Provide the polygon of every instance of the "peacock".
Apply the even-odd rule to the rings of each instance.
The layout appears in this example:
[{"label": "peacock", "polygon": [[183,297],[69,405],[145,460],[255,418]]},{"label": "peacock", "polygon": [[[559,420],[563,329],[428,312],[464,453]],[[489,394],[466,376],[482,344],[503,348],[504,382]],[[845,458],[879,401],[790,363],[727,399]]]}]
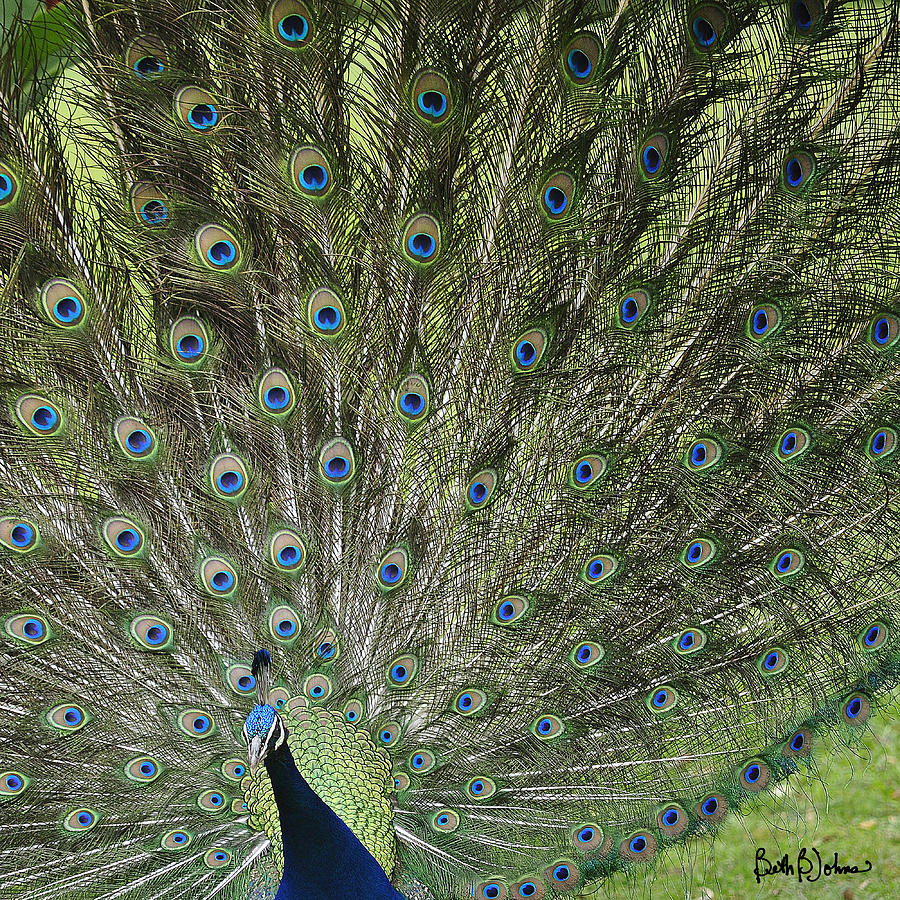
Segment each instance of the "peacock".
[{"label": "peacock", "polygon": [[0,891],[4,899],[493,900],[593,895],[617,872],[648,879],[661,855],[683,853],[817,762],[833,741],[856,744],[900,677],[900,0],[67,0],[5,4],[0,76]]}]

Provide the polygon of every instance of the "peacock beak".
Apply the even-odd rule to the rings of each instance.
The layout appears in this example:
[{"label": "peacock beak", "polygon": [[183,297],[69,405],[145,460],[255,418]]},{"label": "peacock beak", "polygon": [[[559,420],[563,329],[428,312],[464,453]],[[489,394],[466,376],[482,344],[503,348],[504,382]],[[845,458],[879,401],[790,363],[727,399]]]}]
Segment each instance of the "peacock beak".
[{"label": "peacock beak", "polygon": [[251,775],[254,774],[257,767],[263,758],[265,750],[265,746],[263,736],[255,736],[249,741],[248,748],[248,759]]}]

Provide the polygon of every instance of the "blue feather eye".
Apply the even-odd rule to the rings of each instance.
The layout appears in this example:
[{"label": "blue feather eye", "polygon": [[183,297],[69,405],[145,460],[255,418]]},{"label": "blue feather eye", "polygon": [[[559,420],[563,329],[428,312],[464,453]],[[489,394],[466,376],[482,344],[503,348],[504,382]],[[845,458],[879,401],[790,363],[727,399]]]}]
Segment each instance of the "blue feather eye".
[{"label": "blue feather eye", "polygon": [[171,626],[161,619],[151,615],[141,615],[132,620],[129,626],[129,633],[140,649],[160,651],[172,649],[173,643]]},{"label": "blue feather eye", "polygon": [[552,175],[543,185],[540,192],[542,210],[549,220],[558,220],[563,218],[570,212],[575,193],[575,184],[573,179],[567,172],[559,172]]},{"label": "blue feather eye", "polygon": [[689,628],[673,641],[672,645],[677,654],[684,655],[690,654],[700,650],[706,645],[707,639],[707,635],[702,629],[696,628]]},{"label": "blue feather eye", "polygon": [[641,286],[628,292],[620,302],[617,314],[620,327],[630,329],[637,325],[643,318],[651,304],[651,295],[649,291]]},{"label": "blue feather eye", "polygon": [[409,768],[417,774],[426,774],[434,769],[437,764],[437,758],[430,750],[422,749],[411,754],[407,761]]},{"label": "blue feather eye", "polygon": [[349,442],[342,438],[335,438],[323,447],[319,455],[319,472],[327,485],[336,490],[340,490],[351,481],[355,474],[356,463],[353,449]]},{"label": "blue feather eye", "polygon": [[242,260],[241,248],[238,240],[232,232],[218,224],[206,224],[196,230],[194,240],[194,248],[198,258],[205,267],[215,271],[228,272],[236,272]]},{"label": "blue feather eye", "polygon": [[511,357],[513,366],[516,371],[522,373],[535,371],[539,366],[548,344],[548,333],[540,328],[534,328],[521,335],[514,343],[511,349]]},{"label": "blue feather eye", "polygon": [[198,738],[208,737],[215,732],[215,726],[212,717],[208,714],[200,710],[193,709],[181,711],[177,719],[177,723],[180,730],[185,734],[191,737]]},{"label": "blue feather eye", "polygon": [[711,539],[700,537],[689,543],[682,553],[680,557],[682,564],[689,568],[700,568],[713,560],[717,554],[717,546]]},{"label": "blue feather eye", "polygon": [[384,746],[391,746],[399,739],[400,733],[400,729],[397,723],[392,722],[384,725],[380,728],[377,734],[379,743]]},{"label": "blue feather eye", "polygon": [[803,455],[811,447],[811,438],[809,432],[802,428],[798,427],[787,430],[781,435],[776,446],[776,451],[779,458],[784,461],[792,461]]},{"label": "blue feather eye", "polygon": [[760,657],[757,662],[757,666],[761,674],[767,676],[776,674],[784,670],[788,663],[788,657],[785,651],[780,648],[773,648]]},{"label": "blue feather eye", "polygon": [[771,563],[770,569],[775,576],[780,579],[784,579],[797,573],[802,569],[805,563],[805,556],[798,550],[790,548],[780,552]]},{"label": "blue feather eye", "polygon": [[222,763],[221,770],[222,774],[231,781],[238,781],[244,777],[247,773],[247,767],[243,762],[237,759],[230,759]]},{"label": "blue feather eye", "polygon": [[105,521],[102,526],[102,535],[105,543],[114,556],[120,558],[134,558],[143,556],[145,551],[145,535],[143,530],[137,523],[123,516],[116,516]]},{"label": "blue feather eye", "polygon": [[309,43],[313,36],[312,20],[306,6],[297,0],[277,0],[270,6],[269,18],[273,33],[277,41],[283,45],[293,49],[302,47]]},{"label": "blue feather eye", "polygon": [[846,723],[855,727],[862,726],[868,719],[871,713],[871,704],[868,698],[864,694],[856,692],[852,694],[844,700],[842,711],[843,718]]},{"label": "blue feather eye", "polygon": [[801,151],[787,155],[782,164],[782,185],[789,193],[798,193],[806,188],[815,174],[815,159],[810,153]]},{"label": "blue feather eye", "polygon": [[489,468],[479,472],[470,479],[467,485],[465,495],[466,504],[469,510],[474,510],[486,507],[490,502],[494,494],[498,481],[498,474],[495,469]]},{"label": "blue feather eye", "polygon": [[124,771],[126,777],[133,781],[140,783],[149,783],[157,779],[161,773],[161,768],[158,762],[150,756],[140,756],[130,760],[125,764]]},{"label": "blue feather eye", "polygon": [[559,860],[544,870],[544,874],[552,886],[560,890],[572,890],[580,884],[581,875],[579,867],[569,860]]},{"label": "blue feather eye", "polygon": [[212,848],[203,857],[204,864],[211,869],[217,869],[223,867],[229,863],[231,859],[231,853],[227,850],[223,848]]},{"label": "blue feather eye", "polygon": [[290,157],[289,166],[293,184],[302,195],[315,200],[329,195],[334,187],[334,176],[329,161],[319,148],[311,145],[301,145],[294,149]]},{"label": "blue feather eye", "polygon": [[202,792],[197,798],[197,804],[200,809],[210,812],[218,812],[224,810],[226,807],[224,795],[217,791],[213,790]]},{"label": "blue feather eye", "polygon": [[71,281],[61,278],[55,278],[46,282],[41,289],[39,297],[40,307],[43,313],[52,324],[62,328],[76,328],[84,323],[87,310],[87,305],[82,293]]},{"label": "blue feather eye", "polygon": [[161,848],[165,850],[179,850],[187,848],[193,839],[193,835],[184,831],[177,830],[169,832],[162,837],[160,843]]},{"label": "blue feather eye", "polygon": [[708,470],[716,466],[722,459],[724,455],[724,447],[719,441],[711,437],[703,437],[695,440],[688,448],[683,458],[683,463],[689,471],[699,472]]},{"label": "blue feather eye", "polygon": [[707,797],[699,802],[694,810],[699,820],[706,822],[713,823],[721,821],[727,815],[728,803],[726,799],[721,795],[714,794]]},{"label": "blue feather eye", "polygon": [[113,427],[113,433],[119,448],[129,459],[142,461],[150,461],[156,456],[157,444],[154,432],[142,421],[133,417],[127,416],[117,420]]},{"label": "blue feather eye", "polygon": [[388,668],[388,682],[390,686],[398,688],[409,688],[413,683],[418,673],[419,665],[419,660],[414,654],[404,654],[393,661]]},{"label": "blue feather eye", "polygon": [[486,707],[488,700],[487,695],[481,690],[474,688],[469,688],[458,693],[454,699],[453,704],[453,709],[458,713],[465,716],[475,715]]},{"label": "blue feather eye", "polygon": [[63,419],[60,409],[46,397],[30,394],[18,396],[15,405],[15,410],[18,420],[30,434],[39,437],[48,437],[59,432],[63,425]]},{"label": "blue feather eye", "polygon": [[80,808],[72,811],[67,815],[62,824],[64,829],[69,832],[84,832],[89,830],[95,826],[99,820],[99,814],[94,810],[84,808]]},{"label": "blue feather eye", "polygon": [[496,791],[496,783],[491,779],[485,776],[477,776],[469,780],[465,786],[465,790],[468,796],[473,799],[480,800],[486,799],[492,796]]},{"label": "blue feather eye", "polygon": [[593,453],[578,457],[572,465],[569,475],[569,485],[579,490],[587,490],[597,484],[607,470],[607,463],[604,457]]},{"label": "blue feather eye", "polygon": [[27,554],[40,546],[40,531],[34,522],[18,517],[2,517],[0,521],[0,545],[18,554]]},{"label": "blue feather eye", "polygon": [[0,799],[7,797],[14,796],[23,792],[30,785],[30,780],[23,773],[16,771],[5,771],[0,774]]},{"label": "blue feather eye", "polygon": [[669,149],[669,141],[666,135],[658,133],[650,137],[641,147],[639,153],[639,159],[642,177],[646,180],[653,180],[664,173]]},{"label": "blue feather eye", "polygon": [[547,740],[561,735],[565,729],[565,725],[556,715],[548,714],[540,717],[532,723],[531,730],[534,735],[542,740]]},{"label": "blue feather eye", "polygon": [[772,303],[766,303],[755,307],[751,312],[747,324],[747,337],[756,342],[761,342],[775,334],[781,326],[782,316],[778,307]]},{"label": "blue feather eye", "polygon": [[245,695],[252,693],[256,688],[256,678],[252,673],[250,665],[241,664],[237,664],[228,667],[225,676],[225,681],[235,693]]},{"label": "blue feather eye", "polygon": [[312,674],[304,680],[303,692],[306,697],[316,702],[323,702],[333,693],[333,685],[331,679],[324,675],[320,674]]},{"label": "blue feather eye", "polygon": [[618,569],[618,561],[610,555],[606,554],[599,554],[589,558],[583,567],[580,574],[583,581],[591,585],[596,585],[610,578]]},{"label": "blue feather eye", "polygon": [[650,711],[657,714],[671,711],[675,708],[678,702],[678,695],[674,688],[667,685],[655,689],[646,699],[645,704]]},{"label": "blue feather eye", "polygon": [[654,836],[646,832],[637,832],[622,841],[619,847],[619,855],[630,862],[644,862],[653,858],[657,850],[657,841]]},{"label": "blue feather eye", "polygon": [[570,661],[578,668],[585,669],[592,667],[602,660],[604,654],[602,649],[599,644],[591,641],[586,641],[577,644],[569,656]]},{"label": "blue feather eye", "polygon": [[416,425],[422,422],[427,416],[430,410],[430,388],[426,379],[419,374],[411,373],[403,378],[399,384],[395,396],[395,410],[404,421],[411,425]]},{"label": "blue feather eye", "polygon": [[676,837],[683,833],[689,826],[689,820],[686,811],[681,807],[676,804],[670,803],[660,810],[657,816],[657,824],[661,832],[666,836],[670,838]]},{"label": "blue feather eye", "polygon": [[891,457],[897,448],[898,444],[898,438],[897,431],[891,427],[885,427],[871,434],[866,445],[866,453],[870,459],[878,461],[885,460]]},{"label": "blue feather eye", "polygon": [[421,72],[414,78],[411,91],[412,105],[414,111],[420,119],[430,124],[438,124],[444,122],[452,112],[452,98],[450,84],[447,78],[439,72],[429,70]]},{"label": "blue feather eye", "polygon": [[12,205],[17,198],[19,190],[18,180],[10,168],[0,160],[0,208]]},{"label": "blue feather eye", "polygon": [[887,626],[880,622],[875,622],[862,631],[859,636],[859,643],[862,649],[866,651],[874,651],[883,645],[888,637],[888,630]]},{"label": "blue feather eye", "polygon": [[448,809],[443,809],[434,814],[431,818],[430,823],[433,829],[436,831],[449,833],[454,831],[459,827],[460,821],[460,816],[456,811]]},{"label": "blue feather eye", "polygon": [[206,91],[196,86],[188,86],[180,89],[175,96],[175,111],[180,122],[190,131],[201,133],[214,131],[220,121],[220,114],[218,106],[214,98]]},{"label": "blue feather eye", "polygon": [[391,591],[403,585],[409,574],[409,560],[407,550],[402,547],[396,547],[385,554],[379,563],[377,569],[377,580],[379,588],[383,591]]},{"label": "blue feather eye", "polygon": [[596,824],[592,823],[583,824],[576,828],[572,834],[572,843],[579,851],[588,852],[594,850],[602,844],[603,840],[603,832]]},{"label": "blue feather eye", "polygon": [[501,599],[495,606],[492,613],[491,619],[494,624],[501,625],[510,625],[520,620],[529,611],[530,605],[529,601],[526,597],[519,595],[510,595]]},{"label": "blue feather eye", "polygon": [[705,4],[695,9],[688,18],[689,32],[694,48],[701,53],[706,53],[716,48],[724,35],[727,22],[724,11],[718,6],[714,4]]},{"label": "blue feather eye", "polygon": [[321,287],[312,293],[308,301],[307,314],[310,326],[317,335],[326,338],[335,338],[343,332],[347,324],[347,314],[343,303],[334,291],[326,287]]},{"label": "blue feather eye", "polygon": [[767,764],[761,760],[756,759],[749,762],[742,769],[739,776],[739,780],[742,788],[747,791],[754,792],[758,792],[764,790],[768,785],[770,781],[771,773]]},{"label": "blue feather eye", "polygon": [[868,335],[869,343],[877,349],[886,349],[894,346],[900,336],[900,319],[895,315],[888,313],[874,317],[870,324]]},{"label": "blue feather eye", "polygon": [[579,86],[592,82],[598,73],[598,69],[601,51],[599,41],[593,34],[585,32],[575,36],[565,47],[562,54],[563,69],[570,82]]},{"label": "blue feather eye", "polygon": [[408,261],[419,266],[431,265],[438,257],[441,249],[441,238],[440,227],[436,219],[429,215],[422,213],[410,218],[404,227],[402,238],[402,249]]},{"label": "blue feather eye", "polygon": [[53,727],[66,732],[75,732],[84,727],[90,719],[84,708],[77,704],[61,704],[50,710],[46,715],[46,722]]},{"label": "blue feather eye", "polygon": [[365,711],[361,701],[357,699],[352,699],[345,705],[343,710],[345,719],[352,724],[362,721]]},{"label": "blue feather eye", "polygon": [[211,556],[201,560],[199,569],[200,583],[207,592],[213,596],[222,597],[230,597],[235,593],[238,587],[238,575],[234,567],[221,556]]},{"label": "blue feather eye", "polygon": [[200,320],[193,317],[185,317],[175,321],[170,330],[169,342],[172,355],[177,362],[190,366],[197,366],[202,362],[208,352],[209,344],[208,334],[204,325]]},{"label": "blue feather eye", "polygon": [[824,12],[822,0],[792,0],[789,5],[791,22],[795,29],[798,36],[807,37],[814,29]]},{"label": "blue feather eye", "polygon": [[232,502],[236,502],[241,499],[246,491],[248,480],[246,467],[243,461],[236,455],[227,453],[218,455],[212,462],[209,471],[209,479],[212,490],[218,497]]},{"label": "blue feather eye", "polygon": [[168,53],[165,46],[160,39],[153,35],[141,35],[129,43],[125,51],[124,58],[125,64],[138,78],[145,79],[156,77],[164,73],[168,67],[169,61]]},{"label": "blue feather eye", "polygon": [[301,571],[306,561],[306,546],[301,536],[289,529],[281,529],[273,534],[269,544],[269,558],[271,563],[282,572],[294,575]]},{"label": "blue feather eye", "polygon": [[287,375],[281,368],[271,368],[262,374],[257,391],[257,397],[260,407],[271,416],[278,418],[285,418],[295,407],[295,394]]},{"label": "blue feather eye", "polygon": [[130,203],[139,224],[148,228],[159,228],[167,225],[170,218],[169,200],[154,184],[146,182],[138,182],[133,185],[129,193]]},{"label": "blue feather eye", "polygon": [[801,728],[796,731],[781,748],[782,755],[789,758],[798,757],[806,757],[811,754],[813,745],[813,732],[807,728]]}]

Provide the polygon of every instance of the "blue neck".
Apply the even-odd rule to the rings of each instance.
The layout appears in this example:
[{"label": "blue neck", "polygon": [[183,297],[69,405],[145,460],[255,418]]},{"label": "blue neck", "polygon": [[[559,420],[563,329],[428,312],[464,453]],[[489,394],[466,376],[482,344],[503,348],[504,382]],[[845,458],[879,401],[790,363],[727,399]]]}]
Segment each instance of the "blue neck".
[{"label": "blue neck", "polygon": [[265,765],[270,777],[279,814],[284,852],[284,874],[275,900],[404,900],[403,896],[394,889],[384,871],[350,829],[310,787],[300,774],[286,743],[265,758]]}]

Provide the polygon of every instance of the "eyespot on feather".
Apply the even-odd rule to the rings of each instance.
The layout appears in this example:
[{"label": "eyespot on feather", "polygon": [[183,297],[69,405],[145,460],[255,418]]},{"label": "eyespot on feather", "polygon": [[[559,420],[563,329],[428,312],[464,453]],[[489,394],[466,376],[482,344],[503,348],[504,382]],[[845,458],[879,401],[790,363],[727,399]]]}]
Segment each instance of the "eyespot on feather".
[{"label": "eyespot on feather", "polygon": [[409,574],[409,560],[407,550],[401,546],[387,552],[381,559],[377,567],[377,582],[380,589],[386,592],[401,587],[405,582]]},{"label": "eyespot on feather", "polygon": [[193,840],[193,834],[182,830],[174,830],[164,834],[160,841],[160,848],[166,850],[181,850],[187,848]]},{"label": "eyespot on feather", "polygon": [[561,220],[570,214],[575,197],[575,181],[567,172],[557,172],[542,184],[539,194],[542,210],[547,218],[552,221]]},{"label": "eyespot on feather", "polygon": [[16,796],[26,790],[32,780],[19,771],[8,770],[0,773],[0,801],[12,797]]},{"label": "eyespot on feather", "polygon": [[211,715],[199,709],[189,709],[181,712],[177,718],[177,723],[180,730],[189,737],[202,739],[211,736],[216,730],[214,721]]},{"label": "eyespot on feather", "polygon": [[6,619],[4,623],[4,630],[9,636],[21,642],[32,645],[42,644],[53,636],[48,621],[41,615],[30,613],[22,613]]},{"label": "eyespot on feather", "polygon": [[598,75],[601,50],[600,43],[596,36],[588,32],[584,32],[575,36],[565,47],[562,54],[562,63],[564,72],[571,83],[578,86],[582,86],[591,83]]},{"label": "eyespot on feather", "polygon": [[421,213],[409,219],[404,227],[402,235],[402,250],[407,260],[411,263],[422,267],[430,265],[437,259],[441,252],[441,233],[439,224],[435,218],[425,213]]},{"label": "eyespot on feather", "polygon": [[91,718],[82,706],[76,703],[64,703],[54,707],[46,715],[46,720],[49,725],[62,731],[71,732],[79,731],[89,722]]},{"label": "eyespot on feather", "polygon": [[870,459],[880,462],[891,458],[900,444],[897,431],[892,427],[887,426],[877,430],[870,435],[866,443],[865,452]]},{"label": "eyespot on feather", "polygon": [[413,372],[402,379],[395,394],[395,410],[402,419],[412,425],[417,425],[425,419],[430,411],[430,387],[425,378]]},{"label": "eyespot on feather", "polygon": [[324,675],[320,674],[312,674],[305,679],[303,687],[304,695],[315,702],[322,702],[328,699],[332,692],[333,688],[331,679]]},{"label": "eyespot on feather", "polygon": [[680,655],[687,655],[701,650],[707,644],[707,635],[703,630],[697,627],[688,628],[672,642],[673,649]]},{"label": "eyespot on feather", "polygon": [[788,154],[783,161],[781,179],[784,189],[791,193],[799,193],[807,187],[815,174],[816,168],[814,157],[809,153],[802,151]]},{"label": "eyespot on feather", "polygon": [[[661,176],[665,172],[669,149],[669,139],[664,133],[656,133],[642,144],[638,155],[641,175],[644,180],[651,181]],[[634,291],[631,293],[636,302],[640,302]]]},{"label": "eyespot on feather", "polygon": [[414,654],[405,654],[394,659],[389,665],[387,671],[387,680],[390,687],[407,689],[412,686],[418,673],[419,667],[419,660]]},{"label": "eyespot on feather", "polygon": [[139,756],[133,758],[127,762],[124,767],[124,773],[128,779],[135,782],[142,783],[150,783],[156,780],[162,772],[161,767],[157,760],[149,756]]},{"label": "eyespot on feather", "polygon": [[776,334],[782,323],[782,315],[779,307],[772,303],[766,303],[754,307],[748,318],[746,332],[747,336],[755,342],[759,343],[764,341]]},{"label": "eyespot on feather", "polygon": [[715,467],[722,459],[724,455],[724,447],[719,441],[711,437],[700,437],[692,442],[688,448],[683,458],[683,464],[689,471],[696,472],[706,471]]},{"label": "eyespot on feather", "polygon": [[497,787],[495,782],[486,776],[475,776],[466,783],[465,790],[468,797],[475,800],[484,800],[490,798],[496,793]]},{"label": "eyespot on feather", "polygon": [[454,711],[461,715],[466,716],[474,715],[482,711],[486,708],[488,701],[487,695],[482,691],[476,688],[467,688],[457,693],[453,701],[453,707]]},{"label": "eyespot on feather", "polygon": [[196,230],[194,240],[194,249],[201,263],[208,269],[220,272],[237,272],[242,262],[241,246],[237,238],[231,231],[218,224],[205,224]]},{"label": "eyespot on feather", "polygon": [[781,750],[783,756],[790,758],[810,756],[812,752],[814,739],[812,731],[808,728],[800,728],[786,741]]},{"label": "eyespot on feather", "polygon": [[496,489],[498,481],[498,472],[492,468],[488,468],[479,472],[470,479],[465,489],[465,502],[468,509],[473,511],[484,508],[489,505]]},{"label": "eyespot on feather", "polygon": [[173,646],[173,630],[170,624],[161,619],[151,615],[142,615],[137,617],[130,623],[129,630],[133,639],[141,650],[166,651],[171,650]]},{"label": "eyespot on feather", "polygon": [[511,360],[514,370],[519,373],[529,373],[535,371],[539,368],[549,341],[547,332],[542,328],[533,328],[520,335],[510,348]]},{"label": "eyespot on feather", "polygon": [[151,461],[156,457],[158,448],[155,432],[141,420],[130,416],[119,418],[113,425],[113,434],[119,449],[130,459],[145,462]]},{"label": "eyespot on feather", "polygon": [[228,809],[228,805],[225,796],[220,792],[216,790],[207,790],[198,795],[197,800],[197,806],[202,810],[208,812],[222,812]]},{"label": "eyespot on feather", "polygon": [[472,889],[473,895],[479,900],[507,900],[508,896],[506,887],[504,883],[495,879],[489,879],[485,881],[477,883]]},{"label": "eyespot on feather", "polygon": [[579,669],[587,669],[593,667],[603,659],[604,652],[601,646],[595,642],[591,641],[582,641],[577,644],[569,654],[570,661]]},{"label": "eyespot on feather", "polygon": [[144,530],[134,521],[124,516],[115,516],[106,520],[102,526],[102,535],[105,543],[114,556],[120,558],[142,558],[146,552],[146,538]]},{"label": "eyespot on feather", "polygon": [[169,54],[162,40],[154,35],[144,34],[137,37],[129,43],[125,51],[124,58],[125,64],[137,78],[148,79],[160,76],[169,68]]},{"label": "eyespot on feather", "polygon": [[183,317],[174,322],[170,329],[169,341],[171,354],[176,361],[185,366],[196,367],[202,363],[209,350],[209,337],[205,326],[199,319],[192,317]]},{"label": "eyespot on feather", "polygon": [[313,641],[314,653],[315,659],[320,662],[332,662],[339,657],[340,649],[340,645],[335,632],[330,629],[324,629],[318,633]]},{"label": "eyespot on feather", "polygon": [[301,49],[306,46],[315,38],[315,23],[306,5],[296,0],[276,0],[269,7],[268,18],[272,33],[276,41],[283,46],[293,49]]},{"label": "eyespot on feather", "polygon": [[651,294],[646,288],[637,287],[624,295],[617,309],[618,323],[622,328],[632,329],[643,319],[651,304]]},{"label": "eyespot on feather", "polygon": [[184,86],[176,93],[174,101],[176,116],[183,126],[190,132],[197,133],[211,133],[221,124],[222,112],[217,102],[209,92],[197,86]]},{"label": "eyespot on feather", "polygon": [[605,458],[598,454],[590,453],[577,458],[570,468],[568,482],[570,486],[578,490],[585,491],[596,486],[607,470],[607,463]]},{"label": "eyespot on feather", "polygon": [[437,766],[437,759],[434,753],[427,749],[420,749],[410,754],[407,760],[407,765],[410,770],[416,774],[423,775],[432,771]]},{"label": "eyespot on feather", "polygon": [[686,811],[680,806],[673,803],[669,803],[658,812],[656,821],[661,833],[666,837],[671,838],[675,838],[682,834],[688,827],[690,823]]},{"label": "eyespot on feather", "polygon": [[330,338],[336,337],[346,328],[346,313],[343,303],[333,291],[326,287],[322,287],[313,292],[309,299],[308,306],[308,319],[310,326],[315,333],[323,337]]},{"label": "eyespot on feather", "polygon": [[547,888],[542,878],[535,875],[526,875],[510,885],[510,896],[516,900],[520,898],[524,898],[524,900],[542,900],[547,894]]},{"label": "eyespot on feather", "polygon": [[330,163],[326,157],[317,147],[310,145],[302,145],[293,150],[290,160],[290,170],[294,187],[301,195],[313,199],[320,199],[330,195],[334,186],[334,176]]},{"label": "eyespot on feather", "polygon": [[238,573],[231,564],[223,558],[218,556],[204,558],[200,564],[199,572],[201,585],[210,595],[225,598],[233,596],[238,586]]},{"label": "eyespot on feather", "polygon": [[411,90],[411,100],[413,110],[419,119],[432,125],[441,124],[451,115],[453,108],[453,100],[449,80],[439,72],[431,70],[421,71],[414,79]]},{"label": "eyespot on feather", "polygon": [[530,602],[527,597],[520,595],[507,595],[496,603],[492,612],[491,620],[494,624],[504,626],[512,625],[525,617],[530,610]]},{"label": "eyespot on feather", "polygon": [[22,555],[30,553],[41,546],[40,532],[37,524],[29,519],[21,517],[2,517],[0,521],[0,545],[14,553]]},{"label": "eyespot on feather", "polygon": [[217,869],[228,865],[231,860],[231,852],[223,848],[211,848],[203,857],[204,864],[210,869]]},{"label": "eyespot on feather", "polygon": [[399,794],[409,789],[411,783],[411,779],[406,773],[400,772],[396,772],[394,775],[394,791]]},{"label": "eyespot on feather", "polygon": [[221,768],[222,775],[229,780],[235,782],[239,782],[248,772],[247,764],[242,760],[234,759],[224,761]]},{"label": "eyespot on feather", "polygon": [[769,650],[760,657],[757,661],[757,667],[759,671],[764,677],[768,677],[784,671],[788,664],[789,658],[787,654],[783,649],[777,647]]},{"label": "eyespot on feather", "polygon": [[581,875],[579,867],[569,860],[559,860],[544,870],[544,875],[548,882],[554,890],[564,892],[576,890],[580,886],[581,880]]},{"label": "eyespot on feather", "polygon": [[398,742],[400,735],[400,726],[395,722],[389,722],[379,727],[375,735],[377,743],[382,746],[391,746]]},{"label": "eyespot on feather", "polygon": [[246,492],[249,480],[246,467],[243,461],[235,454],[225,453],[216,457],[209,466],[209,480],[211,489],[216,496],[224,500],[234,503],[240,502]]},{"label": "eyespot on feather", "polygon": [[797,574],[803,567],[805,563],[805,559],[802,552],[793,548],[786,548],[778,553],[772,561],[770,565],[770,570],[774,576],[780,579],[785,579]]},{"label": "eyespot on feather", "polygon": [[289,529],[281,529],[273,534],[269,544],[269,560],[280,571],[294,575],[298,574],[302,571],[306,561],[306,550],[305,543],[300,535]]},{"label": "eyespot on feather", "polygon": [[812,444],[810,433],[802,427],[795,427],[783,432],[776,445],[776,454],[780,460],[793,462],[809,450]]},{"label": "eyespot on feather", "polygon": [[872,318],[868,332],[868,341],[876,350],[884,350],[895,347],[900,337],[900,318],[890,313],[885,313]]},{"label": "eyespot on feather", "polygon": [[42,313],[50,323],[57,327],[67,329],[75,329],[85,324],[88,311],[88,306],[83,293],[73,282],[64,278],[53,278],[44,283],[39,294],[39,306]]},{"label": "eyespot on feather", "polygon": [[356,725],[363,721],[365,714],[365,709],[363,703],[358,699],[354,698],[347,702],[343,708],[343,712],[345,720],[352,724]]},{"label": "eyespot on feather", "polygon": [[133,185],[129,193],[129,199],[139,225],[148,228],[157,229],[167,226],[171,219],[171,203],[164,193],[152,183],[140,182]]},{"label": "eyespot on feather", "polygon": [[25,394],[17,398],[15,405],[15,411],[18,419],[30,434],[39,437],[48,437],[56,435],[61,432],[64,422],[60,408],[54,403],[45,397],[32,394]]},{"label": "eyespot on feather", "polygon": [[565,730],[565,726],[562,720],[553,714],[544,714],[536,719],[532,724],[530,729],[532,733],[541,740],[550,740],[563,734]]},{"label": "eyespot on feather", "polygon": [[250,666],[246,664],[236,664],[228,667],[226,674],[226,682],[231,689],[236,693],[242,695],[248,695],[252,693],[256,690],[257,681],[251,670]]},{"label": "eyespot on feather", "polygon": [[575,828],[571,833],[571,841],[573,846],[581,852],[588,853],[593,851],[602,846],[604,841],[604,837],[602,829],[594,823],[583,823]]},{"label": "eyespot on feather", "polygon": [[656,838],[648,832],[639,831],[624,839],[619,845],[619,856],[623,859],[633,863],[649,861],[655,857],[658,845]]},{"label": "eyespot on feather", "polygon": [[442,809],[437,812],[431,817],[430,822],[432,829],[438,832],[450,833],[456,830],[460,824],[460,816],[456,811],[449,809]]},{"label": "eyespot on feather", "polygon": [[789,18],[795,37],[806,38],[813,36],[824,13],[824,6],[822,0],[788,0],[787,5]]},{"label": "eyespot on feather", "polygon": [[728,802],[725,797],[719,794],[711,794],[698,802],[695,808],[695,813],[699,821],[708,824],[715,824],[722,821],[726,817],[728,810]]},{"label": "eyespot on feather", "polygon": [[854,727],[860,727],[864,725],[871,715],[871,703],[869,699],[866,695],[859,692],[854,692],[845,699],[842,705],[842,718],[845,723]]},{"label": "eyespot on feather", "polygon": [[18,198],[20,189],[18,179],[13,170],[4,162],[0,160],[0,210],[7,208],[13,208]]},{"label": "eyespot on feather", "polygon": [[727,18],[723,9],[715,4],[706,3],[694,9],[688,16],[688,32],[692,45],[697,52],[705,54],[715,49],[721,44],[727,28]]},{"label": "eyespot on feather", "polygon": [[771,773],[768,765],[763,761],[759,759],[754,759],[744,765],[739,772],[739,782],[741,787],[745,790],[751,792],[760,792],[768,787],[771,777]]},{"label": "eyespot on feather", "polygon": [[79,808],[70,812],[65,818],[62,823],[63,827],[67,832],[78,833],[82,833],[90,830],[96,825],[100,817],[98,813],[94,810],[86,808]]},{"label": "eyespot on feather", "polygon": [[698,537],[689,543],[680,556],[681,563],[690,569],[700,568],[709,563],[717,556],[717,546],[711,539],[703,537]]},{"label": "eyespot on feather", "polygon": [[858,642],[861,649],[866,652],[872,652],[882,647],[888,638],[889,632],[888,626],[882,622],[877,621],[864,628],[858,637]]},{"label": "eyespot on feather", "polygon": [[649,711],[657,715],[672,712],[678,704],[678,695],[674,688],[669,685],[665,685],[656,688],[645,698],[645,705]]},{"label": "eyespot on feather", "polygon": [[597,554],[589,558],[581,569],[580,576],[583,581],[590,585],[597,585],[613,576],[619,568],[617,559],[609,554]]},{"label": "eyespot on feather", "polygon": [[295,393],[286,373],[278,368],[272,368],[265,372],[261,377],[257,393],[258,403],[265,413],[275,418],[283,418],[292,412],[296,403]]}]

